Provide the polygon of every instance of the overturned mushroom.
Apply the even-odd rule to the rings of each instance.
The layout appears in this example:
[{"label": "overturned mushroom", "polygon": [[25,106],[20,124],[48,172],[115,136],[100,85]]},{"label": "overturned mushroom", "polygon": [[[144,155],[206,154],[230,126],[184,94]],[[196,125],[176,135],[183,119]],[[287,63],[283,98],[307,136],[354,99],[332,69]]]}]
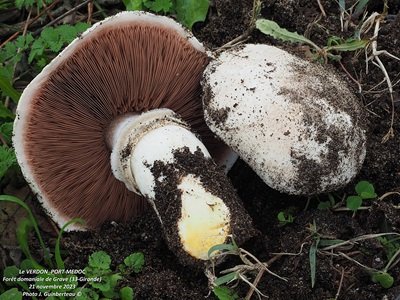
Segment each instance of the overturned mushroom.
[{"label": "overturned mushroom", "polygon": [[269,186],[286,193],[309,195],[335,190],[345,185],[358,173],[364,160],[366,149],[365,131],[361,121],[363,113],[359,102],[346,85],[334,72],[323,66],[303,60],[273,46],[250,44],[224,52],[216,59],[210,63],[205,71],[202,83],[204,91],[203,99],[206,124],[241,156]]},{"label": "overturned mushroom", "polygon": [[36,77],[25,90],[19,102],[14,130],[14,146],[24,175],[47,211],[60,226],[75,217],[82,217],[89,228],[97,227],[107,220],[124,221],[140,214],[145,204],[141,195],[145,196],[154,208],[163,226],[169,247],[186,263],[207,259],[207,251],[213,245],[224,242],[231,233],[241,240],[246,239],[250,222],[228,180],[212,160],[207,148],[190,130],[189,125],[202,136],[211,153],[219,151],[218,146],[204,123],[199,91],[201,74],[208,61],[208,57],[202,45],[178,24],[171,19],[141,12],[124,12],[98,23],[73,42]]}]

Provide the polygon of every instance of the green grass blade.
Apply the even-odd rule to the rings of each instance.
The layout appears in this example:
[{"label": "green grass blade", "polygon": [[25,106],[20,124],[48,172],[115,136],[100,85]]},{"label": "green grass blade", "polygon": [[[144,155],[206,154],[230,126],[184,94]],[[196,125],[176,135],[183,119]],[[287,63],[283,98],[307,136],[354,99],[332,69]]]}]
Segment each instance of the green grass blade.
[{"label": "green grass blade", "polygon": [[339,4],[340,12],[343,13],[344,13],[346,9],[345,8],[345,0],[339,0]]},{"label": "green grass blade", "polygon": [[325,239],[321,239],[319,242],[319,246],[322,247],[326,247],[336,245],[344,242],[344,240],[336,239],[331,240]]},{"label": "green grass blade", "polygon": [[217,278],[214,282],[215,285],[218,286],[228,283],[229,283],[237,279],[238,277],[237,273],[236,272],[232,272],[230,273]]},{"label": "green grass blade", "polygon": [[61,228],[56,241],[55,250],[55,256],[56,264],[58,269],[64,269],[65,267],[64,262],[61,256],[60,245],[61,240],[62,236],[65,231],[67,227],[73,224],[79,223],[80,224],[84,224],[84,222],[82,219],[78,218],[74,218],[68,222]]},{"label": "green grass blade", "polygon": [[49,267],[53,268],[53,264],[50,258],[50,254],[48,250],[45,245],[41,235],[40,232],[38,225],[29,207],[23,201],[18,198],[14,196],[8,195],[0,195],[0,201],[6,201],[14,203],[19,205],[25,209],[28,213],[28,214],[33,226],[38,238],[40,244],[44,252],[44,256],[45,260]]},{"label": "green grass blade", "polygon": [[[25,256],[33,262],[34,262],[35,267],[36,269],[36,265],[39,265],[34,259],[31,254],[29,249],[28,240],[29,234],[33,228],[33,225],[31,220],[27,218],[23,218],[19,223],[16,230],[16,237],[20,247]],[[41,269],[41,267],[38,268]]]},{"label": "green grass blade", "polygon": [[311,280],[311,284],[312,288],[314,287],[315,283],[316,274],[317,256],[316,258],[319,241],[319,238],[316,238],[310,247],[309,256],[310,266]]},{"label": "green grass blade", "polygon": [[370,0],[359,0],[356,7],[354,11],[354,15],[357,15],[358,16],[362,14],[367,5],[369,1]]}]

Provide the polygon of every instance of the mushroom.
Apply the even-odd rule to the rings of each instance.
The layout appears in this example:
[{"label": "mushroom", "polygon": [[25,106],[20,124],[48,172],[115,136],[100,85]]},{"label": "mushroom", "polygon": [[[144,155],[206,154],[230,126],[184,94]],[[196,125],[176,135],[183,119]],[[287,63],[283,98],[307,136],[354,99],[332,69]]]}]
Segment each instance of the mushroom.
[{"label": "mushroom", "polygon": [[358,100],[340,77],[326,66],[306,61],[273,46],[248,44],[224,52],[207,66],[202,83],[204,91],[203,101],[206,123],[216,134],[239,154],[269,186],[282,192],[299,195],[310,195],[332,191],[344,186],[355,177],[362,165],[366,152],[366,137],[362,120],[363,110]]},{"label": "mushroom", "polygon": [[[146,205],[143,195],[155,210],[162,224],[168,245],[184,263],[195,263],[208,259],[207,252],[211,246],[225,242],[231,234],[241,241],[249,237],[251,222],[223,171],[212,161],[210,153],[226,152],[223,146],[217,144],[204,122],[200,94],[201,75],[209,59],[204,47],[188,32],[172,19],[141,12],[123,12],[97,23],[75,40],[42,71],[25,89],[18,104],[13,139],[18,161],[25,177],[50,216],[61,226],[74,217],[84,218],[87,228],[96,228],[107,220],[126,221],[140,214]],[[190,127],[203,138],[205,145],[191,132]],[[85,229],[76,226],[69,229]]]}]

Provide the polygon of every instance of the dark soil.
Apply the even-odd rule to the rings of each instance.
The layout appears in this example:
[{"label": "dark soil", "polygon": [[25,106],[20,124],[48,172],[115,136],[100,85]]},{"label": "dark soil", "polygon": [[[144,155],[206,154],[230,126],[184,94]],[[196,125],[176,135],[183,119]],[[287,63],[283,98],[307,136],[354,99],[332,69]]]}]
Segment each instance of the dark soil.
[{"label": "dark soil", "polygon": [[202,184],[206,191],[219,198],[226,204],[231,214],[232,218],[231,226],[230,230],[233,237],[238,243],[242,243],[255,235],[251,220],[245,211],[237,196],[233,187],[228,180],[223,171],[219,169],[213,161],[205,158],[203,152],[199,149],[194,153],[190,152],[189,148],[174,151],[174,163],[167,163],[160,161],[155,161],[151,168],[154,178],[157,178],[154,191],[155,195],[154,204],[163,223],[164,232],[168,241],[169,247],[177,256],[183,265],[194,265],[204,269],[204,264],[194,259],[183,250],[178,231],[178,221],[181,216],[182,191],[176,188],[180,183],[183,177],[190,174],[200,179]]},{"label": "dark soil", "polygon": [[[369,273],[339,252],[368,267],[382,270],[387,262],[386,249],[377,239],[368,239],[330,251],[318,251],[316,255],[315,287],[311,288],[310,249],[317,240],[336,239],[347,240],[361,235],[385,232],[400,232],[400,195],[392,194],[381,200],[370,200],[364,203],[369,209],[358,211],[353,218],[351,212],[341,211],[317,210],[319,201],[328,201],[328,195],[310,198],[284,195],[267,187],[245,163],[239,160],[228,174],[259,234],[241,246],[264,262],[270,261],[269,270],[288,280],[285,281],[265,273],[256,287],[269,299],[349,299],[372,300],[381,299],[398,300],[400,296],[400,262],[388,271],[394,278],[393,288],[386,289],[373,282]],[[146,215],[128,224],[105,224],[99,231],[66,234],[63,240],[67,268],[83,268],[87,263],[88,255],[102,249],[111,255],[114,266],[119,264],[127,255],[140,250],[145,256],[145,265],[143,271],[126,279],[123,283],[134,287],[137,299],[215,299],[209,291],[207,278],[202,271],[196,268],[182,265],[169,249],[163,238],[163,232],[154,211],[148,211]],[[394,85],[394,136],[385,143],[381,141],[389,130],[392,106],[385,82],[377,88],[373,88],[385,78],[376,66],[369,64],[369,74],[365,73],[364,54],[356,57],[350,52],[343,54],[342,66],[336,62],[331,63],[348,81],[364,105],[368,130],[367,156],[362,169],[356,179],[345,188],[332,194],[339,203],[349,194],[354,194],[354,184],[360,180],[367,180],[374,184],[378,195],[400,190],[400,61],[385,56],[381,58]],[[326,45],[327,38],[332,35],[350,37],[353,31],[341,32],[337,1],[319,0],[327,15],[322,17],[318,1],[298,0],[264,1],[261,13],[263,17],[274,20],[287,29],[306,35],[318,45]],[[196,24],[194,32],[198,39],[213,50],[219,47],[240,35],[248,29],[253,0],[215,0],[205,24]],[[396,0],[389,0],[389,18],[381,25],[377,46],[400,58],[400,3]],[[305,56],[305,47],[280,42],[255,31],[249,36],[249,42],[273,44]],[[281,211],[290,211],[294,218],[294,222],[283,226],[277,221],[277,214]],[[369,0],[368,13],[383,11],[383,2],[379,0]],[[46,233],[48,243],[53,246],[52,226],[43,221],[40,226]],[[238,263],[236,259],[229,259],[217,267],[217,273]],[[241,298],[245,297],[250,288],[242,282],[235,289]],[[360,82],[363,91],[359,94],[357,85],[346,72]],[[250,281],[254,280],[256,273],[248,275]],[[352,21],[357,25],[359,17]],[[251,299],[257,299],[255,292]]]}]

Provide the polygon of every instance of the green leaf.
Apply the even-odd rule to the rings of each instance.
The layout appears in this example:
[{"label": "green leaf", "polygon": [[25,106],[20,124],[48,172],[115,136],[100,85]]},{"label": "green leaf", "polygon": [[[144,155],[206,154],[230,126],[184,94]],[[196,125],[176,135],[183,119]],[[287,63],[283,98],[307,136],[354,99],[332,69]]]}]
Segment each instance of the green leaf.
[{"label": "green leaf", "polygon": [[380,283],[382,287],[387,289],[391,287],[392,287],[393,283],[394,283],[394,279],[389,273],[383,272],[377,272],[372,275],[372,281]]},{"label": "green leaf", "polygon": [[23,0],[24,4],[23,2],[23,6],[27,9],[29,9],[29,8],[34,6],[35,2],[36,4],[37,2],[38,8],[41,8],[41,1],[29,0]]},{"label": "green leaf", "polygon": [[106,297],[101,299],[101,300],[114,299],[118,299],[119,297],[119,293],[114,290],[114,288],[110,288],[109,290],[105,291],[102,292],[104,297]]},{"label": "green leaf", "polygon": [[394,255],[396,255],[396,252],[400,250],[400,237],[395,238],[390,236],[386,237],[377,237],[377,240],[380,242],[384,249],[388,260],[391,260]]},{"label": "green leaf", "polygon": [[335,204],[335,200],[334,196],[330,193],[327,194],[329,200],[327,201],[320,201],[317,208],[320,210],[324,210],[332,208]]},{"label": "green leaf", "polygon": [[286,217],[284,212],[282,211],[278,213],[277,217],[280,222],[284,222],[286,221]]},{"label": "green leaf", "polygon": [[16,164],[16,158],[14,150],[5,146],[0,146],[0,178],[2,178],[7,172],[9,168]]},{"label": "green leaf", "polygon": [[[19,269],[14,265],[15,266],[9,266],[4,269],[3,276],[4,278],[11,279],[18,277],[19,273]],[[15,285],[15,282],[4,280],[3,281],[4,283],[9,286]]]},{"label": "green leaf", "polygon": [[113,298],[114,294],[114,289],[116,286],[118,282],[123,277],[118,274],[108,274],[110,275],[102,276],[100,281],[99,282],[93,281],[89,283],[95,288],[98,289],[103,292],[104,296],[111,298]]},{"label": "green leaf", "polygon": [[34,41],[31,47],[31,50],[28,58],[28,62],[31,63],[35,60],[37,60],[37,64],[41,69],[46,64],[46,60],[43,56],[46,50],[49,50],[53,52],[58,53],[64,45],[72,42],[79,34],[87,29],[89,25],[85,23],[80,22],[72,26],[67,24],[58,26],[53,28],[49,27],[44,28],[39,38]]},{"label": "green leaf", "polygon": [[[55,291],[59,292],[58,286],[59,288],[60,284],[57,280],[56,275],[48,273],[43,273],[45,274],[40,274],[36,276],[35,287],[38,291],[43,292]],[[54,285],[50,290],[49,285]]]},{"label": "green leaf", "polygon": [[[15,280],[15,278],[19,277],[19,269],[15,266],[8,266],[10,267],[6,267],[4,270],[3,276],[6,278]],[[24,289],[24,290],[29,291],[29,289],[27,283],[23,281],[17,280],[19,281],[5,281],[5,284],[9,286],[18,285]]]},{"label": "green leaf", "polygon": [[319,243],[320,239],[318,238],[316,238],[310,247],[309,256],[310,267],[311,281],[311,285],[313,289],[315,284],[316,278],[316,272],[317,260],[317,256],[316,256]]},{"label": "green leaf", "polygon": [[0,125],[0,133],[4,139],[7,143],[7,144],[11,144],[12,140],[13,124],[13,122],[6,122]]},{"label": "green leaf", "polygon": [[25,259],[21,262],[20,267],[20,269],[23,270],[35,269],[35,262],[33,260],[29,259]]},{"label": "green leaf", "polygon": [[57,52],[56,53],[60,51],[63,45],[63,41],[61,40],[59,32],[55,29],[50,27],[45,27],[41,33],[41,37],[45,43],[48,48],[53,52]]},{"label": "green leaf", "polygon": [[294,219],[292,215],[289,213],[287,213],[282,211],[278,213],[277,218],[281,225],[285,225],[289,223],[293,223]]},{"label": "green leaf", "polygon": [[94,267],[92,268],[97,268],[101,269],[106,270],[110,269],[111,259],[109,255],[106,252],[102,251],[99,251],[95,252],[89,256],[89,266]]},{"label": "green leaf", "polygon": [[336,36],[329,36],[327,41],[327,45],[328,47],[341,44],[343,41],[340,37]]},{"label": "green leaf", "polygon": [[238,249],[237,245],[231,244],[219,244],[211,247],[208,251],[208,257],[211,258],[212,256],[211,254],[214,252],[234,251],[238,251]]},{"label": "green leaf", "polygon": [[39,38],[34,41],[31,47],[31,50],[28,57],[28,63],[32,63],[33,60],[42,55],[43,55],[45,48],[45,46],[42,39]]},{"label": "green leaf", "polygon": [[144,264],[144,254],[140,252],[137,252],[130,255],[124,259],[124,264],[128,267],[132,269],[135,273],[139,273],[142,269]]},{"label": "green leaf", "polygon": [[66,275],[62,275],[62,277],[67,279],[69,280],[65,281],[67,283],[64,288],[63,291],[68,292],[66,291],[71,291],[77,287],[78,285],[78,277],[75,275],[70,274]]},{"label": "green leaf", "polygon": [[325,47],[326,51],[333,51],[331,50],[344,52],[347,51],[355,51],[357,50],[366,48],[368,46],[369,42],[368,40],[363,40],[353,39],[336,45]]},{"label": "green leaf", "polygon": [[217,286],[213,288],[213,292],[216,297],[220,300],[232,300],[239,299],[239,297],[234,291],[229,288],[225,286]]},{"label": "green leaf", "polygon": [[106,270],[98,268],[93,268],[89,266],[84,268],[84,273],[87,278],[99,278],[108,274],[112,271],[109,269]]},{"label": "green leaf", "polygon": [[357,211],[360,206],[361,208],[362,202],[362,198],[359,196],[348,196],[346,200],[346,207],[351,210],[355,212],[356,211]]},{"label": "green leaf", "polygon": [[218,286],[228,283],[229,283],[237,279],[238,277],[237,273],[236,272],[232,272],[217,278],[216,279],[214,282],[215,285]]},{"label": "green leaf", "polygon": [[[13,57],[14,57],[17,51],[17,48],[14,42],[9,42],[1,49],[0,50],[0,62],[4,63]],[[9,78],[10,80],[10,77],[6,77]]]},{"label": "green leaf", "polygon": [[[15,103],[17,103],[19,99],[21,94],[16,90],[14,88],[9,80],[5,76],[1,75],[0,76],[0,89],[5,95],[10,97]],[[2,108],[0,108],[0,114],[3,115],[4,113],[4,109],[6,109],[2,103]],[[15,118],[13,117],[15,116],[11,113],[7,113],[6,117]],[[6,118],[4,116],[0,116],[4,118]]]},{"label": "green leaf", "polygon": [[127,11],[143,10],[143,0],[123,0],[123,4],[124,4]]},{"label": "green leaf", "polygon": [[44,68],[47,64],[48,63],[44,57],[40,58],[37,62],[37,65],[39,68],[40,69]]},{"label": "green leaf", "polygon": [[167,13],[172,9],[173,5],[173,4],[171,0],[156,0],[154,1],[145,1],[144,4],[145,6],[154,12],[158,13],[162,11],[162,12]]},{"label": "green leaf", "polygon": [[27,8],[32,7],[34,5],[35,1],[36,0],[15,0],[15,5],[18,9],[22,9],[22,7]]},{"label": "green leaf", "polygon": [[317,209],[320,210],[326,210],[331,208],[332,206],[330,201],[322,201],[318,204]]},{"label": "green leaf", "polygon": [[9,119],[14,119],[15,117],[13,113],[0,102],[0,118]]},{"label": "green leaf", "polygon": [[63,24],[65,25],[61,25],[56,28],[57,33],[60,35],[60,39],[63,44],[72,42],[76,37],[77,35],[76,27],[68,24]]},{"label": "green leaf", "polygon": [[6,291],[0,295],[0,300],[22,300],[23,295],[22,294],[17,288],[13,288],[11,289]]},{"label": "green leaf", "polygon": [[119,292],[120,294],[121,300],[133,300],[134,298],[134,292],[132,288],[130,287],[122,287]]},{"label": "green leaf", "polygon": [[99,299],[99,295],[93,290],[88,288],[79,288],[74,291],[76,294],[74,300],[97,300]]},{"label": "green leaf", "polygon": [[375,192],[374,186],[370,183],[367,181],[361,181],[359,182],[358,182],[355,188],[356,191],[359,196],[363,199],[372,199],[377,197],[377,195]]},{"label": "green leaf", "polygon": [[76,34],[75,38],[81,33],[87,30],[90,26],[88,23],[79,22],[74,25],[76,32]]},{"label": "green leaf", "polygon": [[256,28],[260,30],[263,34],[269,35],[277,39],[284,41],[295,43],[309,44],[318,50],[320,48],[310,40],[303,36],[295,32],[291,32],[285,29],[280,27],[276,22],[270,20],[264,19],[260,19],[256,21]]},{"label": "green leaf", "polygon": [[178,20],[184,25],[190,29],[191,29],[194,23],[201,21],[205,21],[209,7],[209,0],[176,0],[175,5]]},{"label": "green leaf", "polygon": [[32,34],[28,33],[30,34],[24,35],[20,35],[14,42],[16,47],[21,51],[23,51],[29,48],[30,44],[33,42],[34,38],[33,38]]}]

